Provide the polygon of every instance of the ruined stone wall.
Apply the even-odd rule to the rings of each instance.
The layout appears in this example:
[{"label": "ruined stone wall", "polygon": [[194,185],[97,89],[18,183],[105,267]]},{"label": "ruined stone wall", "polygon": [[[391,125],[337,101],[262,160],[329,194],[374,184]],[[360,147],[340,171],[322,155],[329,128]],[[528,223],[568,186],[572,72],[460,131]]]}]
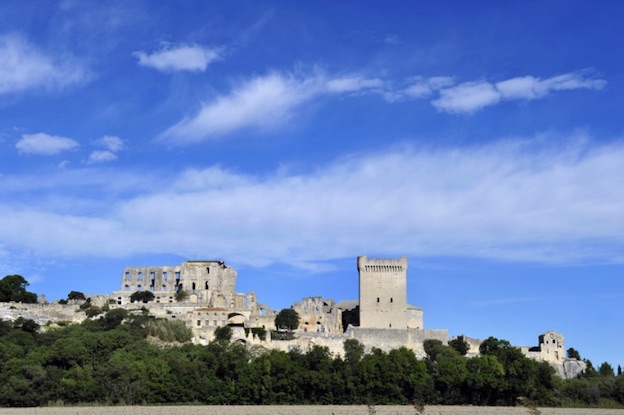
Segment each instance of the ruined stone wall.
[{"label": "ruined stone wall", "polygon": [[237,274],[232,267],[226,265],[221,261],[188,261],[178,266],[148,267],[125,267],[121,280],[121,290],[115,294],[115,298],[119,304],[127,303],[131,294],[137,291],[152,291],[155,296],[155,302],[162,303],[175,303],[175,293],[181,289],[189,293],[188,300],[193,303],[199,303],[221,307],[238,307],[235,290]]},{"label": "ruined stone wall", "polygon": [[305,298],[300,302],[293,303],[292,307],[298,314],[300,318],[299,331],[306,332],[317,332],[342,333],[342,312],[338,309],[334,300],[330,299],[324,299],[320,297],[309,297]]},{"label": "ruined stone wall", "polygon": [[131,294],[137,291],[153,291],[159,302],[173,302],[175,293],[181,281],[181,267],[177,266],[165,266],[163,267],[126,267],[121,278],[121,288],[116,297],[122,304],[128,301]]},{"label": "ruined stone wall", "polygon": [[370,259],[361,255],[357,260],[359,281],[360,328],[384,328],[407,329],[408,325],[407,306],[407,291],[406,286],[407,258],[403,257],[399,259]]}]

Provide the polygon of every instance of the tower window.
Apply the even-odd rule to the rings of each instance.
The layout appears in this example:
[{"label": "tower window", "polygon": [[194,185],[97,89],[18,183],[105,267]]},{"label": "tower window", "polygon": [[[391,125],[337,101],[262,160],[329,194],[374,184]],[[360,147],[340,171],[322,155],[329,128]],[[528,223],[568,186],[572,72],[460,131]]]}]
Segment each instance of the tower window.
[{"label": "tower window", "polygon": [[390,302],[393,303],[393,298],[390,298]]},{"label": "tower window", "polygon": [[381,302],[380,301],[380,299],[378,296],[377,298],[377,303]]}]

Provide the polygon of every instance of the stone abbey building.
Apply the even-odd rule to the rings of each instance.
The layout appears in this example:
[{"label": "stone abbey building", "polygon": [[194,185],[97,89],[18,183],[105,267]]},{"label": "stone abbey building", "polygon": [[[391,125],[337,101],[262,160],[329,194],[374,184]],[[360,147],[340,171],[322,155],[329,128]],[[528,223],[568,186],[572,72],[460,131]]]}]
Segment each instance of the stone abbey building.
[{"label": "stone abbey building", "polygon": [[[136,310],[144,307],[157,317],[184,321],[194,332],[196,343],[205,344],[214,338],[215,329],[227,325],[233,328],[233,341],[286,351],[297,348],[305,351],[316,345],[328,347],[333,354],[342,354],[344,341],[348,339],[358,339],[368,351],[375,347],[387,351],[405,346],[424,358],[424,340],[435,339],[447,344],[450,339],[447,330],[424,328],[423,309],[407,303],[407,278],[408,262],[406,257],[377,259],[360,256],[357,260],[359,295],[357,300],[343,300],[339,302],[321,297],[307,297],[291,305],[300,317],[300,324],[292,340],[272,340],[271,336],[259,335],[275,329],[276,311],[258,301],[254,292],[244,294],[236,292],[237,271],[220,260],[187,261],[179,265],[154,267],[150,266],[125,268],[121,276],[120,290],[108,295],[95,295],[91,297],[95,305]],[[573,377],[584,369],[584,363],[566,359],[563,335],[551,331],[540,335],[537,347],[519,347],[530,358],[546,361],[555,367],[561,376]],[[16,304],[1,309],[3,318],[15,318],[22,316],[43,322],[61,320],[78,322],[88,318],[74,305],[48,304],[43,301],[36,305]],[[139,304],[131,302],[131,295],[138,291],[151,291],[154,295],[154,301]],[[461,336],[470,345],[469,356],[478,355],[481,340]]]}]

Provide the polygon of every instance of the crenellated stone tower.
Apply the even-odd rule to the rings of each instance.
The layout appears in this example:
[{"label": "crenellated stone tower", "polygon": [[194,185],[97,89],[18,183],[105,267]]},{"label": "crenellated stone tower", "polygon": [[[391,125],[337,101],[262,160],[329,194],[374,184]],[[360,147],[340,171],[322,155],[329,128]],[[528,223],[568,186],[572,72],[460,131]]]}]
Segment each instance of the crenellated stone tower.
[{"label": "crenellated stone tower", "polygon": [[402,257],[398,259],[370,259],[365,256],[360,256],[357,260],[359,279],[360,327],[365,328],[404,329],[408,328],[407,280],[406,276],[407,268],[407,257]]}]

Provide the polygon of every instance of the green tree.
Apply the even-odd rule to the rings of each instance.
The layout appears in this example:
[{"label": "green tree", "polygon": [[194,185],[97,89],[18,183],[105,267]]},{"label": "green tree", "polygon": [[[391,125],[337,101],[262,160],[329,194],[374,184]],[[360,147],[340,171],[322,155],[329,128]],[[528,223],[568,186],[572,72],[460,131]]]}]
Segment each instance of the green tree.
[{"label": "green tree", "polygon": [[230,341],[233,335],[231,327],[227,326],[223,326],[221,327],[217,327],[215,330],[215,341],[221,343],[226,343]]},{"label": "green tree", "polygon": [[497,398],[497,392],[504,379],[505,370],[503,366],[494,355],[484,355],[468,359],[466,367],[467,369],[466,384],[469,397],[469,403],[475,405],[495,405]]},{"label": "green tree", "polygon": [[182,289],[179,289],[175,294],[175,298],[176,302],[181,302],[185,301],[188,296],[188,292]]},{"label": "green tree", "polygon": [[356,339],[348,339],[344,341],[343,346],[345,353],[345,360],[348,365],[351,369],[354,373],[358,365],[364,355],[365,348],[363,344]]},{"label": "green tree", "polygon": [[577,350],[573,348],[569,348],[567,351],[567,357],[570,359],[574,359],[581,360],[581,358],[580,354]]},{"label": "green tree", "polygon": [[37,332],[40,326],[33,320],[31,319],[27,319],[20,316],[14,321],[13,326],[14,328],[19,329],[20,329],[26,332],[33,333]]},{"label": "green tree", "polygon": [[132,294],[131,293],[130,300],[132,302],[140,302],[147,303],[154,300],[155,296],[151,291],[137,291]]},{"label": "green tree", "polygon": [[71,291],[68,295],[67,299],[70,300],[86,300],[86,299],[85,295],[81,292],[73,291]]},{"label": "green tree", "polygon": [[275,324],[278,329],[284,329],[290,331],[294,330],[298,328],[300,319],[298,314],[292,307],[287,309],[282,309],[277,315],[275,319]]},{"label": "green tree", "polygon": [[606,362],[602,363],[598,370],[598,372],[601,376],[608,377],[612,377],[615,375],[613,367],[609,364],[609,363]]},{"label": "green tree", "polygon": [[37,295],[26,290],[26,288],[29,284],[21,275],[6,275],[0,282],[0,302],[8,302],[37,303]]},{"label": "green tree", "polygon": [[450,347],[457,351],[460,355],[465,356],[468,352],[470,348],[469,344],[464,340],[463,336],[458,336],[457,338],[449,341],[448,344]]},{"label": "green tree", "polygon": [[441,341],[436,339],[426,339],[423,344],[424,350],[427,355],[428,361],[436,361],[438,356],[445,350],[445,347]]},{"label": "green tree", "polygon": [[128,317],[128,311],[119,307],[118,309],[114,309],[108,312],[102,317],[101,317],[99,321],[101,327],[105,330],[110,330],[114,329],[120,325],[124,319]]},{"label": "green tree", "polygon": [[480,354],[485,355],[494,355],[499,356],[505,350],[511,346],[509,342],[505,340],[500,340],[491,336],[485,340],[480,344],[479,348]]},{"label": "green tree", "polygon": [[593,377],[598,375],[598,374],[592,363],[589,359],[582,360],[586,363],[586,367],[581,376],[584,377],[588,378]]}]

